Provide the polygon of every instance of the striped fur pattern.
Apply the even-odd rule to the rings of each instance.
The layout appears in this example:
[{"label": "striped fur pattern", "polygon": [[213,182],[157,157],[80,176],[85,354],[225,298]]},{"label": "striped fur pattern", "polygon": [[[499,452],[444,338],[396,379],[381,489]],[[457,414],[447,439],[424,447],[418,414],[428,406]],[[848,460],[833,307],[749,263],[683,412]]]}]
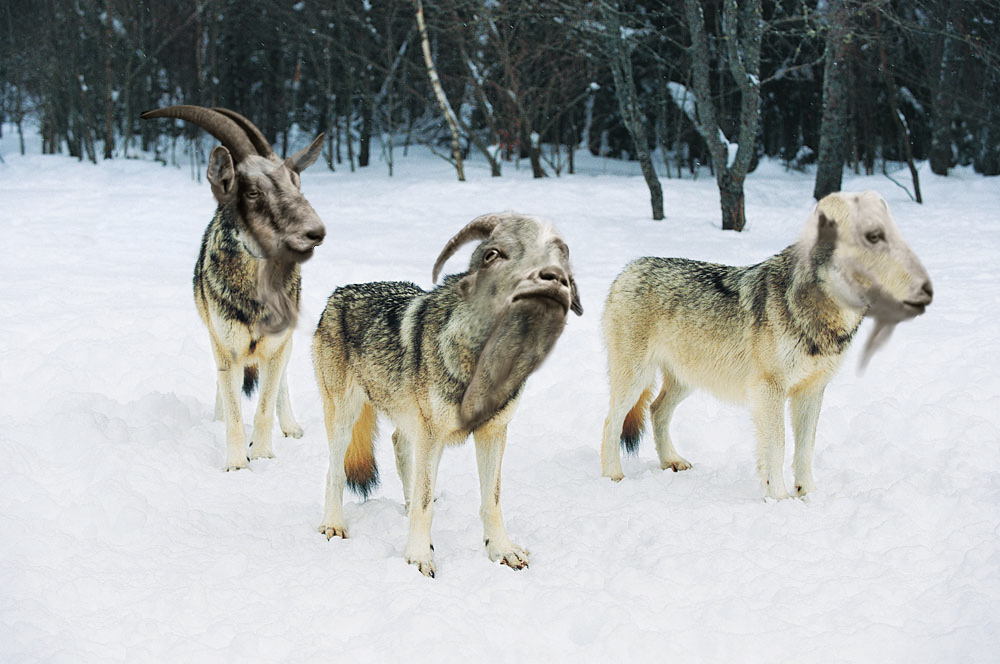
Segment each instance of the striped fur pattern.
[{"label": "striped fur pattern", "polygon": [[[193,276],[194,298],[199,315],[207,327],[218,371],[215,416],[226,423],[226,470],[247,469],[250,459],[273,457],[271,438],[275,408],[283,434],[300,438],[303,433],[290,408],[285,370],[291,347],[291,333],[297,316],[301,292],[300,263],[307,260],[326,235],[321,220],[300,191],[300,172],[315,161],[323,144],[322,134],[308,147],[282,161],[251,122],[234,111],[187,106],[174,106],[143,113],[143,119],[180,118],[199,125],[223,143],[212,150],[206,175],[219,206],[203,237]],[[261,391],[248,453],[239,395],[240,387],[249,397],[259,380]]]},{"label": "striped fur pattern", "polygon": [[447,445],[461,444],[472,434],[475,440],[482,496],[481,514],[488,557],[517,569],[527,566],[527,553],[508,539],[500,509],[500,467],[507,429],[525,381],[549,353],[565,326],[568,311],[581,312],[565,243],[550,225],[534,217],[507,213],[476,218],[444,248],[434,274],[462,243],[479,239],[467,273],[446,276],[442,285],[428,292],[408,282],[380,282],[339,287],[329,299],[314,336],[313,353],[330,448],[324,515],[319,530],[328,537],[346,537],[342,505],[345,482],[366,496],[378,480],[372,449],[376,411],[385,414],[396,427],[391,439],[411,521],[405,557],[425,575],[434,576],[430,535],[435,479],[442,452]]},{"label": "striped fur pattern", "polygon": [[611,398],[602,441],[602,474],[616,481],[623,479],[619,448],[636,449],[648,404],[661,469],[686,470],[691,464],[678,454],[668,433],[673,410],[694,388],[706,389],[722,399],[750,405],[758,439],[758,470],[767,497],[787,498],[782,469],[784,450],[784,403],[790,400],[795,442],[794,468],[796,496],[813,490],[812,460],[816,428],[824,391],[865,315],[874,316],[878,325],[890,325],[922,313],[933,295],[926,271],[900,234],[886,203],[876,192],[842,193],[828,195],[818,204],[798,242],[761,263],[743,268],[675,258],[640,258],[629,264],[611,285],[602,323],[608,352]]}]

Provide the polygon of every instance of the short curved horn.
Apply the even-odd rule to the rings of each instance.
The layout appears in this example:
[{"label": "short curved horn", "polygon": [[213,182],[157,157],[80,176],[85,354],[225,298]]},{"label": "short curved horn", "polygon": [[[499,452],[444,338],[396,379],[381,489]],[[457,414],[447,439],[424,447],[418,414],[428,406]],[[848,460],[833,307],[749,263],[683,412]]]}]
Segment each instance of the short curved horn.
[{"label": "short curved horn", "polygon": [[269,159],[278,157],[263,134],[250,120],[238,113],[229,109],[214,106],[211,110],[215,111],[228,117],[238,124],[250,140],[259,155]]},{"label": "short curved horn", "polygon": [[440,271],[448,259],[464,244],[470,241],[486,239],[506,217],[498,214],[487,214],[474,219],[453,237],[447,243],[435,263],[432,275],[433,282],[437,282]]},{"label": "short curved horn", "polygon": [[232,119],[211,109],[190,105],[176,105],[142,113],[140,117],[145,120],[165,117],[181,119],[198,125],[217,139],[231,152],[235,162],[238,163],[250,156],[255,156],[257,152],[243,129]]}]

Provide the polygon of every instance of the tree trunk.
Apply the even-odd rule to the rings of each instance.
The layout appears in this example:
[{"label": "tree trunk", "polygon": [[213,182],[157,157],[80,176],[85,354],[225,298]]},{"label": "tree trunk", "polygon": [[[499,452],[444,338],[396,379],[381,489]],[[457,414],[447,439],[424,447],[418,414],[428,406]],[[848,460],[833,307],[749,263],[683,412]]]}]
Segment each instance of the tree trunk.
[{"label": "tree trunk", "polygon": [[814,194],[814,199],[819,200],[831,192],[841,191],[843,166],[847,152],[847,137],[845,129],[848,119],[849,73],[849,13],[844,0],[830,0],[827,12],[828,30],[826,44],[823,90],[823,110]]},{"label": "tree trunk", "polygon": [[620,10],[617,0],[614,0],[614,6],[609,6],[608,1],[601,4],[606,31],[606,41],[617,101],[625,125],[631,137],[639,163],[649,191],[653,220],[660,220],[664,219],[662,188],[653,164],[645,129],[644,118],[638,103],[638,97],[634,80],[630,55],[623,39],[619,15]]},{"label": "tree trunk", "polygon": [[745,198],[742,180],[737,181],[728,173],[717,178],[719,186],[722,218],[722,229],[740,232],[745,228]]},{"label": "tree trunk", "polygon": [[112,59],[113,52],[112,27],[113,18],[111,0],[105,0],[105,44],[106,48],[105,59],[105,127],[104,148],[103,159],[112,159],[114,144],[113,117],[113,96],[112,92],[113,82]]},{"label": "tree trunk", "polygon": [[932,139],[929,158],[930,167],[933,173],[944,176],[955,163],[952,148],[952,119],[954,111],[955,84],[954,79],[960,75],[957,57],[960,44],[952,37],[956,31],[955,22],[960,19],[961,2],[950,2],[947,13],[938,75],[936,79],[932,107]]},{"label": "tree trunk", "polygon": [[743,185],[753,157],[760,112],[760,50],[763,24],[760,0],[747,0],[740,9],[736,0],[724,0],[724,39],[727,57],[725,61],[741,93],[739,124],[736,154],[730,161],[730,146],[718,123],[710,83],[710,58],[702,8],[697,0],[684,0],[685,12],[692,43],[692,78],[697,110],[697,129],[709,148],[713,169],[719,186],[723,229],[741,231],[745,224]]},{"label": "tree trunk", "polygon": [[437,100],[451,132],[451,141],[452,157],[459,181],[465,181],[462,154],[460,146],[458,124],[455,114],[448,101],[436,70],[431,53],[429,39],[424,20],[422,2],[421,0],[414,0],[416,8],[416,17],[421,40],[423,54],[429,78]]}]

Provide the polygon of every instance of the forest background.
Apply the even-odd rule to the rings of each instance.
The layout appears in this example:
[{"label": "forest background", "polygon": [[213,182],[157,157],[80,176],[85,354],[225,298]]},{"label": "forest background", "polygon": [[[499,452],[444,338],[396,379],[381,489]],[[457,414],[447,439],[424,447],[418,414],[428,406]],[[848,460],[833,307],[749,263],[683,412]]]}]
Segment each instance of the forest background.
[{"label": "forest background", "polygon": [[720,188],[723,228],[741,230],[744,224],[743,181],[765,155],[798,170],[816,163],[815,197],[840,189],[844,165],[858,173],[890,172],[886,162],[908,162],[912,181],[897,183],[920,201],[917,161],[928,160],[931,171],[943,176],[955,165],[970,165],[981,174],[1000,175],[1000,4],[995,0],[670,0],[539,0],[535,2],[467,0],[284,1],[210,0],[3,0],[0,31],[0,124],[10,121],[23,136],[25,122],[37,123],[44,153],[66,152],[83,160],[131,158],[144,151],[173,164],[189,163],[198,178],[213,143],[197,126],[180,122],[140,122],[140,112],[177,103],[228,107],[250,117],[283,156],[300,133],[327,135],[323,161],[330,170],[367,168],[381,161],[392,175],[395,156],[417,143],[429,146],[455,165],[457,178],[464,179],[462,162],[471,155],[488,161],[493,175],[501,178],[506,164],[526,159],[535,177],[573,175],[575,150],[584,147],[595,155],[639,161],[649,187],[652,218],[664,218],[661,179],[714,175]]}]

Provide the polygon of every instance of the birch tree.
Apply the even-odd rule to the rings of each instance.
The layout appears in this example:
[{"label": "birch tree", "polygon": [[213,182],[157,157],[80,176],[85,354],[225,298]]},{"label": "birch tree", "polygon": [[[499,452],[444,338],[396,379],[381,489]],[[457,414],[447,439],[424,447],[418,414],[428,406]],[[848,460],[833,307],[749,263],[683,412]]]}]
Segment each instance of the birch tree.
[{"label": "birch tree", "polygon": [[415,0],[417,23],[425,62],[432,87],[441,110],[444,115],[451,133],[451,139],[452,157],[459,181],[465,181],[462,156],[459,138],[459,131],[456,116],[445,94],[432,57],[428,35],[424,19],[422,0]]}]

